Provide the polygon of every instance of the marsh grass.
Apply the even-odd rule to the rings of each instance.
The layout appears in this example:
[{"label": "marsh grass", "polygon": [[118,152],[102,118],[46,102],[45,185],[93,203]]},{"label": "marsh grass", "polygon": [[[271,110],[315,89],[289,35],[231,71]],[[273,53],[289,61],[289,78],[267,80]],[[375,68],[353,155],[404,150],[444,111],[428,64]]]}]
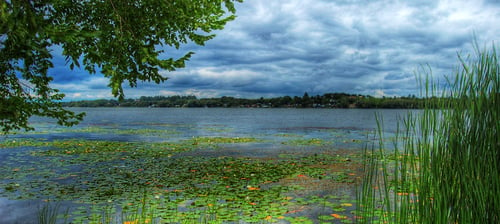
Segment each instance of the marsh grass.
[{"label": "marsh grass", "polygon": [[[427,99],[424,103],[424,109],[418,113],[410,113],[401,120],[394,143],[395,151],[387,152],[382,141],[365,152],[365,178],[358,194],[357,221],[361,223],[500,223],[500,147],[498,131],[500,125],[499,114],[500,66],[495,47],[481,50],[474,42],[475,55],[465,57],[459,56],[460,66],[453,77],[447,80],[446,85],[440,85],[432,82],[432,75],[430,69],[424,67],[418,77],[418,82],[421,86],[421,95]],[[383,121],[379,120],[378,136],[382,138]],[[435,109],[436,102],[441,109]],[[439,98],[433,97],[439,95],[443,96]]]},{"label": "marsh grass", "polygon": [[55,204],[47,203],[45,205],[38,209],[38,223],[41,224],[55,224],[59,221],[61,220],[65,223],[66,223],[69,215],[69,209],[64,210],[66,211],[61,211],[60,208],[60,204],[58,203]]}]

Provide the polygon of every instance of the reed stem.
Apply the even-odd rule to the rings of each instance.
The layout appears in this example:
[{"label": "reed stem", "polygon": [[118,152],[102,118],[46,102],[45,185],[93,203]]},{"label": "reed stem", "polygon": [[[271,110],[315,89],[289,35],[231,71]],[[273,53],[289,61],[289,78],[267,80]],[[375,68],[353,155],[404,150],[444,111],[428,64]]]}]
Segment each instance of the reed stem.
[{"label": "reed stem", "polygon": [[[358,196],[358,214],[363,217],[359,222],[364,223],[382,222],[399,223],[500,223],[500,147],[498,131],[500,124],[499,116],[500,66],[495,47],[480,50],[476,42],[474,44],[475,54],[466,57],[458,56],[460,66],[453,77],[447,80],[447,85],[442,86],[433,82],[431,69],[423,67],[416,78],[425,99],[422,111],[410,112],[401,121],[403,128],[398,130],[394,142],[395,150],[390,152],[384,148],[384,144],[380,143],[377,149],[367,150],[366,172],[361,190]],[[381,123],[378,132],[378,138],[383,139]],[[373,191],[373,186],[381,187],[378,194]]]}]

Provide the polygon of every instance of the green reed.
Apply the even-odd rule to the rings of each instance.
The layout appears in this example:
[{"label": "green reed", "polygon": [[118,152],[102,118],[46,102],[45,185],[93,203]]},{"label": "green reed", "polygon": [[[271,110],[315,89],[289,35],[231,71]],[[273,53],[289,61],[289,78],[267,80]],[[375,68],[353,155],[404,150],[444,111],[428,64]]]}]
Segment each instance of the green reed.
[{"label": "green reed", "polygon": [[61,213],[60,209],[60,205],[58,202],[54,205],[48,203],[38,209],[38,214],[37,212],[38,218],[38,223],[41,224],[54,224],[58,223],[58,220],[61,220],[61,215],[64,221],[62,222],[66,223],[68,218],[69,213],[69,209],[65,209],[64,213]]},{"label": "green reed", "polygon": [[458,56],[461,65],[456,71],[454,77],[448,79],[444,86],[433,82],[430,68],[423,68],[417,78],[421,91],[421,95],[427,99],[424,103],[424,109],[416,113],[410,113],[401,119],[394,143],[394,151],[386,151],[383,139],[383,122],[378,120],[379,125],[377,137],[381,139],[379,144],[366,151],[365,178],[358,194],[358,222],[367,223],[500,223],[500,147],[498,130],[500,125],[499,112],[500,68],[499,59],[494,45],[490,50],[481,49],[474,43],[475,54],[466,57]]}]

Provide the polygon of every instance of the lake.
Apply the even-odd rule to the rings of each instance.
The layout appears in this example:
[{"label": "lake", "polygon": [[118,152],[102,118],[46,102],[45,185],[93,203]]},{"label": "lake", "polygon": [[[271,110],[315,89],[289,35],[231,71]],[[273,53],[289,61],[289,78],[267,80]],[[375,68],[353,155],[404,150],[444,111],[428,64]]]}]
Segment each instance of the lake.
[{"label": "lake", "polygon": [[[407,110],[369,109],[257,109],[235,108],[72,108],[76,112],[87,112],[85,119],[80,125],[64,130],[80,129],[96,127],[107,129],[117,129],[122,130],[147,128],[152,129],[171,130],[179,132],[176,137],[183,138],[195,136],[220,135],[232,136],[251,135],[269,136],[278,133],[288,133],[305,134],[314,137],[321,137],[321,132],[326,129],[332,129],[359,132],[376,130],[377,126],[375,119],[375,114],[382,114],[386,132],[394,132],[396,128],[396,121],[402,116],[406,115]],[[38,132],[47,132],[47,134],[37,134],[37,136],[50,139],[82,137],[96,139],[139,141],[148,136],[134,135],[105,135],[88,133],[80,134],[73,132],[67,133],[50,120],[44,119],[32,119]],[[166,140],[161,138],[147,140],[162,141]],[[215,128],[218,132],[212,133]],[[30,135],[20,135],[25,137]]]},{"label": "lake", "polygon": [[[29,133],[21,133],[0,137],[0,141],[7,142],[0,150],[0,167],[7,172],[0,173],[0,223],[34,223],[43,201],[48,199],[59,198],[58,193],[42,193],[48,189],[37,185],[38,181],[62,192],[62,186],[92,181],[87,170],[97,167],[123,167],[132,165],[125,165],[117,159],[91,164],[74,162],[70,164],[62,163],[59,168],[54,162],[68,160],[68,155],[56,155],[52,157],[43,157],[46,161],[35,156],[53,148],[45,142],[61,142],[65,144],[88,144],[84,141],[103,142],[108,141],[135,144],[174,142],[189,142],[190,148],[182,152],[169,154],[168,157],[210,157],[217,158],[231,156],[240,158],[260,158],[279,159],[287,155],[320,154],[324,152],[349,151],[360,151],[368,145],[377,144],[373,134],[377,127],[375,113],[383,116],[384,132],[389,138],[396,130],[398,120],[407,114],[408,110],[340,109],[258,109],[236,108],[70,108],[76,112],[86,112],[85,120],[79,125],[72,127],[58,127],[53,120],[42,118],[32,118],[32,123],[36,130]],[[73,205],[75,199],[70,197],[61,205]],[[27,145],[16,144],[28,139],[35,142]],[[38,170],[49,172],[42,175]],[[81,157],[69,157],[75,160]],[[22,170],[27,171],[20,176]]]}]

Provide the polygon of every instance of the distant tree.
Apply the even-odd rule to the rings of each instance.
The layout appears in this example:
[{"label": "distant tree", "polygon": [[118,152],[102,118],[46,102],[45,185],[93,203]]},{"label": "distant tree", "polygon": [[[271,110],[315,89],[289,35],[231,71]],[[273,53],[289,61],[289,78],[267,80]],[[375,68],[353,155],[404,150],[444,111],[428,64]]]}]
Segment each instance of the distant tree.
[{"label": "distant tree", "polygon": [[302,98],[301,103],[301,104],[303,108],[310,107],[312,103],[312,101],[307,92],[305,92]]},{"label": "distant tree", "polygon": [[182,68],[194,52],[189,52],[178,58],[165,58],[161,46],[169,46],[177,49],[183,44],[191,42],[201,45],[214,37],[213,30],[222,29],[227,22],[234,19],[235,8],[234,3],[243,0],[212,0],[208,1],[174,0],[163,1],[153,0],[88,0],[84,1],[36,0],[0,1],[0,122],[3,133],[18,129],[33,130],[27,120],[34,115],[56,118],[60,125],[74,125],[83,119],[84,114],[76,114],[61,107],[60,101],[65,95],[48,85],[54,79],[47,74],[52,65],[53,49],[60,48],[70,68],[81,67],[91,73],[101,72],[104,76],[109,78],[109,86],[114,96],[123,99],[124,95],[122,84],[126,83],[132,87],[136,86],[138,81],[150,81],[160,83],[168,79],[160,74],[161,70],[172,71],[178,68]]},{"label": "distant tree", "polygon": [[283,106],[288,106],[292,104],[293,103],[293,99],[289,96],[285,96],[281,98],[279,104]]}]

